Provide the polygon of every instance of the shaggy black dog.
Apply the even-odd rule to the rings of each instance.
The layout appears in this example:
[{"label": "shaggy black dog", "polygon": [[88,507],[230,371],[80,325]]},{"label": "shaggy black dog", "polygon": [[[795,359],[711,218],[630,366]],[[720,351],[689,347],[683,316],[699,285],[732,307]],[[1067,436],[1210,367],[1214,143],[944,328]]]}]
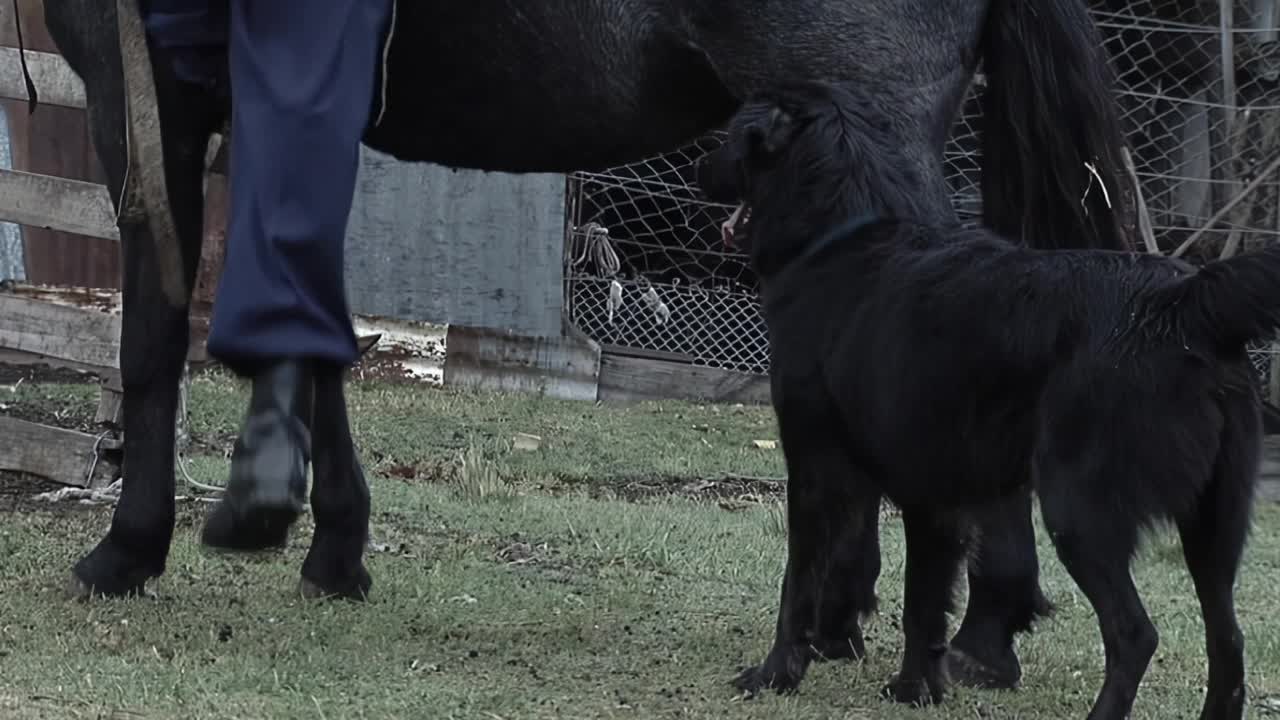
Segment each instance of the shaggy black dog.
[{"label": "shaggy black dog", "polygon": [[825,605],[845,603],[851,579],[840,574],[865,530],[866,504],[883,494],[902,509],[907,548],[901,670],[884,691],[899,702],[940,702],[944,696],[947,616],[975,510],[1032,482],[1059,558],[1097,612],[1106,655],[1105,681],[1089,719],[1127,718],[1158,639],[1134,586],[1129,569],[1141,530],[1166,519],[1176,524],[1203,613],[1210,671],[1202,720],[1241,719],[1245,700],[1243,644],[1233,605],[1233,585],[1249,529],[1260,442],[1259,397],[1245,342],[1269,337],[1280,322],[1280,247],[1195,269],[1184,263],[1155,256],[1106,251],[1032,251],[984,230],[920,225],[913,218],[936,217],[916,190],[923,182],[897,154],[890,123],[852,88],[805,84],[755,97],[733,118],[727,144],[709,157],[701,170],[704,191],[717,202],[744,202],[750,209],[749,256],[762,281],[762,300],[772,348],[772,395],[788,470],[788,557],[774,645],[766,660],[734,681],[744,691],[796,688],[812,658],[807,646],[830,616]]}]

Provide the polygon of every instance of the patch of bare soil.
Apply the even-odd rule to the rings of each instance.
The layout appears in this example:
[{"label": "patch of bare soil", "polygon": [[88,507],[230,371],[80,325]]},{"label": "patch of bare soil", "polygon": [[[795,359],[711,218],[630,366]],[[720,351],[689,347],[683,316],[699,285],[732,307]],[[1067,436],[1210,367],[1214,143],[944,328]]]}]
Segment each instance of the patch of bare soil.
[{"label": "patch of bare soil", "polygon": [[526,537],[519,533],[514,533],[508,536],[494,539],[491,544],[495,549],[493,556],[494,560],[514,570],[529,572],[533,572],[558,582],[567,583],[572,581],[574,577],[588,568],[576,567],[568,562],[555,547],[548,542]]},{"label": "patch of bare soil", "polygon": [[20,382],[27,383],[55,383],[82,384],[96,382],[96,378],[86,373],[66,368],[57,368],[40,365],[13,365],[0,363],[0,384],[12,386]]},{"label": "patch of bare soil", "polygon": [[586,484],[593,497],[637,502],[674,496],[716,503],[727,510],[736,510],[763,503],[779,501],[785,497],[785,478],[759,477],[740,475],[725,475],[720,477],[698,478],[662,477],[643,477],[612,479],[606,481],[586,483],[581,481],[568,485],[574,487]]}]

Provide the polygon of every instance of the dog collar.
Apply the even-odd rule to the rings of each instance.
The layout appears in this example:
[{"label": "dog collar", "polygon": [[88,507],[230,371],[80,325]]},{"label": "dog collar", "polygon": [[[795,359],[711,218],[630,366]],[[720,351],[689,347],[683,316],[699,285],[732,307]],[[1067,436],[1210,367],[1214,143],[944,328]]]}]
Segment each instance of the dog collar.
[{"label": "dog collar", "polygon": [[819,254],[830,246],[838,239],[850,236],[863,228],[876,222],[879,218],[870,214],[866,214],[857,216],[838,225],[820,237],[814,242],[789,265],[806,261]]}]

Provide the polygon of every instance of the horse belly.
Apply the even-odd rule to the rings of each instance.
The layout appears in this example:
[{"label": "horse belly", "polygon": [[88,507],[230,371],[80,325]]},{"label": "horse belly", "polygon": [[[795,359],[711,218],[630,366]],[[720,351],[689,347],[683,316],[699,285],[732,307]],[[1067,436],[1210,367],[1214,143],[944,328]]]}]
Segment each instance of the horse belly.
[{"label": "horse belly", "polygon": [[736,107],[703,55],[662,26],[662,19],[636,10],[641,4],[609,0],[570,0],[521,3],[518,10],[507,0],[469,0],[463,3],[401,3],[385,62],[385,75],[365,144],[403,160],[431,162],[454,167],[509,172],[562,172],[603,169],[670,150],[721,124]]}]

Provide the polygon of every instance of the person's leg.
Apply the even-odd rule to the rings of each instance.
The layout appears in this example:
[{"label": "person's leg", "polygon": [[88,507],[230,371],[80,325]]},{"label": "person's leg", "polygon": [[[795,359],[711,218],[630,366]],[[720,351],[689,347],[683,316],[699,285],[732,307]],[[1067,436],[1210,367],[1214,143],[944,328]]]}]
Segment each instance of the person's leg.
[{"label": "person's leg", "polygon": [[145,26],[154,48],[169,61],[177,77],[182,81],[210,88],[225,71],[228,28],[228,0],[144,0],[141,8]]},{"label": "person's leg", "polygon": [[304,502],[310,450],[309,427],[314,365],[345,367],[359,356],[346,300],[343,270],[344,239],[356,181],[360,142],[372,109],[381,45],[390,16],[391,0],[230,0],[229,47],[233,100],[229,219],[225,262],[215,302],[208,346],[211,355],[254,382],[249,411],[233,453],[231,475],[224,498],[212,511],[202,535],[205,545],[249,551],[281,544]]}]

